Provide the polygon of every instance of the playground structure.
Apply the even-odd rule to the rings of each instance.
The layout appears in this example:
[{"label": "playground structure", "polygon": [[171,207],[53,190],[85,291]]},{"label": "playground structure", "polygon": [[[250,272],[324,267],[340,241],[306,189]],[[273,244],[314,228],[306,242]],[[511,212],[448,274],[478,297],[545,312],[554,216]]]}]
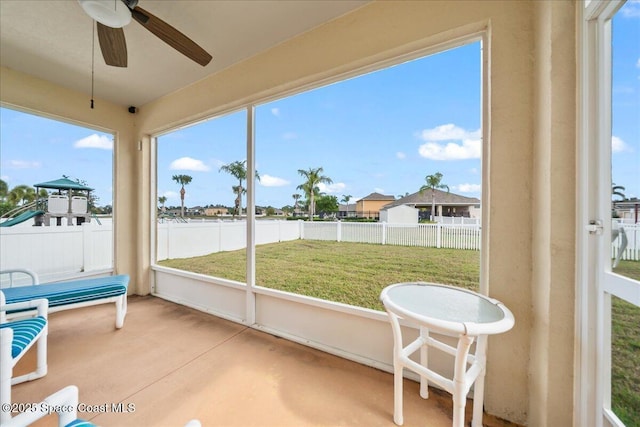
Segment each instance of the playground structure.
[{"label": "playground structure", "polygon": [[[55,225],[60,226],[66,217],[67,225],[80,225],[91,220],[91,215],[88,210],[88,202],[92,188],[83,185],[66,178],[42,183],[35,185],[37,197],[36,201],[22,206],[9,212],[4,216],[12,218],[6,221],[0,222],[0,227],[9,227],[26,221],[32,218],[34,219],[34,226],[51,226],[51,220],[55,218]],[[58,190],[57,193],[49,194],[46,199],[40,197],[39,189]]]}]

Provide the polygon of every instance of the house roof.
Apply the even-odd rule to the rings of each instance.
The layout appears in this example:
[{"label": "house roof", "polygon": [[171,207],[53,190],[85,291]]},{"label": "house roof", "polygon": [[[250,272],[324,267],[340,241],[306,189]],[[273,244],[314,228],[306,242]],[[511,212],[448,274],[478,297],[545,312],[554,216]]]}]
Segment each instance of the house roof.
[{"label": "house roof", "polygon": [[412,205],[408,204],[397,204],[393,203],[391,204],[386,205],[380,209],[382,210],[380,211],[386,211],[392,209],[407,209],[416,210],[416,207]]},{"label": "house roof", "polygon": [[[458,195],[450,192],[441,191],[436,189],[434,193],[435,205],[446,205],[450,206],[457,205],[461,206],[480,205],[480,199]],[[430,190],[422,192],[417,192],[401,198],[383,207],[385,209],[400,205],[425,206],[431,206],[432,202],[432,194]]]},{"label": "house roof", "polygon": [[375,192],[374,192],[358,200],[359,201],[384,201],[391,200],[392,202],[396,198],[392,195],[385,195]]},{"label": "house roof", "polygon": [[354,211],[356,205],[354,204],[339,204],[338,208],[339,210],[339,212],[345,212]]}]

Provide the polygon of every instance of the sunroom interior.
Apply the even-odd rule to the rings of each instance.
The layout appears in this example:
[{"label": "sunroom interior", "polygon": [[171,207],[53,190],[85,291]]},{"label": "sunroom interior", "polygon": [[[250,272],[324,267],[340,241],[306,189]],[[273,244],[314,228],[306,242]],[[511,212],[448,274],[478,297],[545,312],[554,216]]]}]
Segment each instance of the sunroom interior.
[{"label": "sunroom interior", "polygon": [[[131,63],[127,69],[111,70],[103,64],[95,66],[95,89],[91,88],[89,20],[75,1],[1,2],[3,40],[0,97],[2,106],[114,133],[114,274],[130,274],[130,297],[150,295],[387,372],[393,372],[391,331],[386,314],[259,287],[252,283],[251,265],[247,267],[247,286],[162,267],[155,263],[156,184],[155,158],[156,138],[171,130],[241,109],[247,112],[247,160],[252,166],[252,111],[256,105],[413,58],[455,47],[472,40],[482,42],[482,113],[483,165],[481,290],[509,307],[515,317],[515,328],[489,339],[484,404],[486,413],[521,425],[540,426],[602,425],[594,421],[597,393],[591,391],[594,380],[581,322],[588,278],[580,268],[581,210],[580,191],[586,186],[581,170],[581,93],[584,2],[578,1],[429,1],[180,2],[144,1],[142,6],[171,22],[212,51],[212,65],[200,69],[160,42],[143,41],[141,28],[126,29]],[[247,228],[248,258],[254,244],[250,215]],[[60,314],[60,325],[68,323],[71,313]],[[50,41],[36,39],[51,32]],[[252,197],[252,183],[248,183],[248,200]],[[14,43],[18,37],[32,43]]]}]

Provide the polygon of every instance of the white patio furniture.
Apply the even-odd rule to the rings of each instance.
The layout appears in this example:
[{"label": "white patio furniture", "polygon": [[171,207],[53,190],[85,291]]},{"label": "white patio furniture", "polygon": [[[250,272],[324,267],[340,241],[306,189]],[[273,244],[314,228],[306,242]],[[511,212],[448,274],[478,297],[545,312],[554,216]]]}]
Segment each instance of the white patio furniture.
[{"label": "white patio furniture", "polygon": [[[11,387],[16,384],[42,377],[47,374],[47,344],[48,324],[47,320],[48,310],[48,303],[46,299],[40,299],[11,304],[5,304],[4,292],[0,291],[0,402],[3,408],[0,412],[0,424],[3,424],[11,418],[11,411],[5,411],[6,407],[11,405]],[[13,369],[35,343],[37,347],[36,370],[13,378]],[[6,317],[6,312],[10,310],[25,310],[32,311],[36,310],[33,316],[9,322]]]},{"label": "white patio furniture", "polygon": [[[389,316],[394,338],[393,358],[394,370],[394,422],[398,425],[403,425],[403,368],[407,368],[420,375],[420,396],[428,399],[428,384],[430,380],[453,395],[453,427],[462,427],[464,423],[466,396],[475,382],[472,427],[482,427],[484,382],[486,363],[486,349],[488,335],[509,331],[514,326],[514,318],[511,312],[499,301],[462,288],[430,283],[416,282],[390,285],[383,290],[380,297]],[[428,368],[428,347],[435,348],[454,357],[454,373],[452,380]],[[403,347],[401,319],[404,325],[419,328],[419,336],[412,342]],[[430,336],[430,332],[457,338],[458,342],[456,348]],[[409,357],[420,349],[419,363]],[[477,340],[475,354],[470,354],[471,345]]]},{"label": "white patio furniture", "polygon": [[[35,402],[23,405],[26,410],[18,414],[14,417],[2,423],[2,427],[24,427],[30,425],[51,414],[56,413],[58,420],[58,427],[89,427],[96,426],[96,424],[78,418],[79,394],[78,386],[70,385],[50,395],[40,402]],[[195,419],[188,422],[184,427],[201,427],[201,423]]]}]

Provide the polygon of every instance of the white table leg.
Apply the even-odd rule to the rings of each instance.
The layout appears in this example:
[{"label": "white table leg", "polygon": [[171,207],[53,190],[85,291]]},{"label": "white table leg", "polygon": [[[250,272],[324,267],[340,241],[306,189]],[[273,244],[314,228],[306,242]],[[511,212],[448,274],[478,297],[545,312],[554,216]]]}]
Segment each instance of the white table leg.
[{"label": "white table leg", "polygon": [[482,368],[475,382],[474,389],[473,415],[472,422],[472,427],[483,427],[482,421],[483,419],[483,408],[484,384],[486,369],[486,349],[488,336],[484,335],[480,335],[477,340],[475,356],[476,362]]},{"label": "white table leg", "polygon": [[453,386],[453,427],[463,427],[465,418],[466,394],[466,382],[465,378],[467,362],[467,358],[470,347],[475,338],[464,335],[459,337],[455,359]]},{"label": "white table leg", "polygon": [[[420,376],[420,396],[425,399],[428,399],[429,395],[428,386],[428,380],[425,376]],[[428,367],[428,346],[425,340],[425,344],[422,345],[420,351],[420,362],[423,367]],[[421,326],[420,329],[420,335],[423,339],[428,340],[429,336],[429,329]]]},{"label": "white table leg", "polygon": [[394,354],[394,423],[399,426],[403,425],[403,368],[398,359],[397,361]]}]

